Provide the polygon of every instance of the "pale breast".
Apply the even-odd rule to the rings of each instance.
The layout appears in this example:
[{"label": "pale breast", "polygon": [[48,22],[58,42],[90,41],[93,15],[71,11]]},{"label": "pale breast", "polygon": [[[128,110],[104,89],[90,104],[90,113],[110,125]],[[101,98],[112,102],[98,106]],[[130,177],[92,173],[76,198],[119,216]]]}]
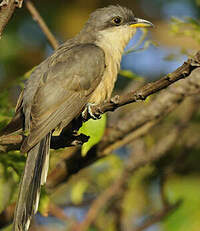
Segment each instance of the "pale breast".
[{"label": "pale breast", "polygon": [[[104,74],[102,77],[102,80],[95,90],[92,94],[89,100],[89,103],[92,103],[99,104],[110,99],[117,77],[117,74],[119,70],[120,62],[115,60],[111,56],[107,54],[106,61],[106,66]],[[111,57],[108,57],[109,56]]]},{"label": "pale breast", "polygon": [[117,73],[118,73],[123,52],[125,47],[135,32],[137,30],[133,29],[132,28],[131,30],[129,26],[125,27],[126,26],[122,27],[114,28],[104,30],[99,32],[99,38],[96,42],[96,45],[100,47],[104,50],[105,54],[106,69],[102,78],[102,80],[98,86],[92,94],[89,100],[90,104],[91,103],[99,104],[110,99],[113,90],[117,77]]}]

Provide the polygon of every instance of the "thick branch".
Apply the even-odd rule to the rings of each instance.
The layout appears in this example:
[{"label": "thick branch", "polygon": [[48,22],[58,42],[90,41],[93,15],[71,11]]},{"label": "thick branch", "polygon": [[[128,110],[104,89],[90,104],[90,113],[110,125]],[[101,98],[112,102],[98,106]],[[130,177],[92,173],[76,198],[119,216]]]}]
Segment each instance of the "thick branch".
[{"label": "thick branch", "polygon": [[0,38],[2,34],[4,29],[11,17],[14,12],[16,6],[15,1],[16,0],[10,0],[6,6],[6,4],[2,6],[0,6]]},{"label": "thick branch", "polygon": [[[67,136],[67,137],[63,134],[59,135],[61,136],[52,136],[51,143],[51,148],[56,150],[60,148],[75,146],[81,145],[86,142],[88,141],[89,138],[90,137],[83,134],[78,134],[80,135],[74,134],[70,135],[72,136]],[[0,136],[0,151],[3,152],[7,152],[13,150],[19,150],[25,136],[21,134],[16,134],[18,135],[10,135]]]}]

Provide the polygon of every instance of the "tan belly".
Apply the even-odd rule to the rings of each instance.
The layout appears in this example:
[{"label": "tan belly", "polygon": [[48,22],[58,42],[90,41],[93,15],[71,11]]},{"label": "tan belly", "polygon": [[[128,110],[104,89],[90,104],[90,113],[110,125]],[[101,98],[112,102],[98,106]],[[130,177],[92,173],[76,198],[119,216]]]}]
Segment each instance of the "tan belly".
[{"label": "tan belly", "polygon": [[114,86],[114,82],[116,81],[109,80],[107,81],[102,81],[95,90],[92,94],[89,100],[89,103],[93,103],[98,104],[105,102],[103,101],[108,101],[110,99]]},{"label": "tan belly", "polygon": [[89,103],[92,103],[99,104],[104,102],[110,100],[113,89],[117,78],[118,71],[120,67],[120,63],[121,57],[112,56],[108,51],[105,59],[106,63],[106,68],[104,74],[100,83],[94,91],[91,96],[89,100]]},{"label": "tan belly", "polygon": [[106,69],[104,74],[100,83],[94,91],[91,96],[89,100],[89,103],[93,103],[98,104],[102,103],[105,101],[106,101],[110,100],[113,89],[117,78],[117,69],[119,68],[113,67],[112,68],[108,68]]}]

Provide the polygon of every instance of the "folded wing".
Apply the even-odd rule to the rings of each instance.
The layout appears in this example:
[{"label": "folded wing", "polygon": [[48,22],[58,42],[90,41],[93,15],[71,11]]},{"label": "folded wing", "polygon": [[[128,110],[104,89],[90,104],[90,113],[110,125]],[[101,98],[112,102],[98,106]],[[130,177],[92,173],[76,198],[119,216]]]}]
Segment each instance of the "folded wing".
[{"label": "folded wing", "polygon": [[[92,44],[80,44],[82,45],[77,45],[66,51],[62,52],[55,57],[48,59],[48,64],[46,61],[44,68],[39,65],[39,71],[35,70],[29,81],[26,85],[24,92],[22,105],[25,116],[25,124],[29,124],[29,135],[24,142],[21,149],[25,152],[38,143],[42,138],[59,125],[65,126],[73,120],[81,111],[87,102],[88,98],[98,85],[104,72],[105,64],[104,53],[102,49]],[[37,90],[33,89],[33,85],[37,86]],[[40,74],[40,78],[38,78],[38,74]],[[33,96],[33,90],[35,93]],[[37,78],[37,83],[35,78]]]}]

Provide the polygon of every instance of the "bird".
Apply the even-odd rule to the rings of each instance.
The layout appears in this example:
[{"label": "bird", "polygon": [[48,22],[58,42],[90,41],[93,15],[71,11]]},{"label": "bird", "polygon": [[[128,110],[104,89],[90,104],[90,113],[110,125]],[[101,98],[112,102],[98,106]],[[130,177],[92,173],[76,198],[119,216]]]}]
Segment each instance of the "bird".
[{"label": "bird", "polygon": [[22,144],[20,149],[22,153],[27,153],[27,157],[24,171],[21,180],[19,193],[14,216],[13,231],[28,231],[32,217],[37,213],[41,186],[45,184],[48,172],[50,144],[53,131],[58,127],[62,129],[69,125],[71,121],[86,110],[91,114],[91,117],[95,119],[95,115],[92,115],[90,108],[91,104],[99,104],[110,99],[117,77],[123,52],[125,47],[136,32],[138,27],[151,27],[154,25],[147,20],[136,18],[132,10],[128,8],[117,5],[112,5],[96,10],[92,13],[80,32],[74,37],[61,44],[52,54],[34,69],[26,83],[20,95],[17,103],[15,116],[5,130],[5,134],[22,128],[27,135]]}]

